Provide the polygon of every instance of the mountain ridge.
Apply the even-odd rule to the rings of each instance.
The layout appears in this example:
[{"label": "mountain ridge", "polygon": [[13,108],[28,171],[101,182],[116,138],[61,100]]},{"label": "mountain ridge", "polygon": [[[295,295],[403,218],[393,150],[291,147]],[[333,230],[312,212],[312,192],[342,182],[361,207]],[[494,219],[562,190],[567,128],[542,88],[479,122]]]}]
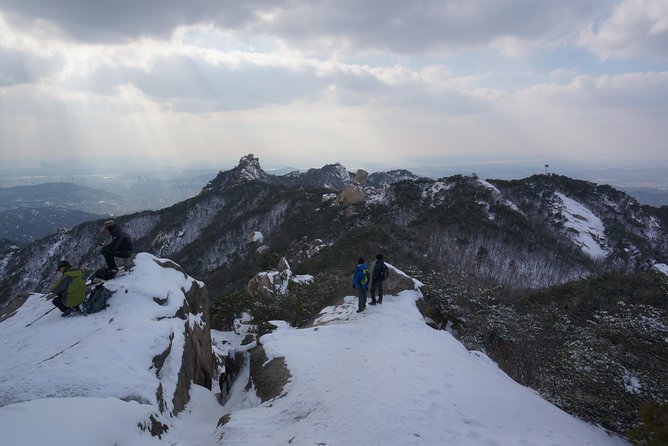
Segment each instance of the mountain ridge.
[{"label": "mountain ridge", "polygon": [[[350,276],[360,256],[370,260],[380,251],[390,263],[419,277],[429,277],[429,272],[456,271],[466,278],[458,289],[448,277],[433,301],[444,328],[468,320],[464,333],[513,375],[529,352],[542,349],[542,338],[528,335],[550,330],[550,320],[530,305],[506,306],[498,290],[505,290],[519,302],[534,290],[610,275],[632,283],[634,274],[650,274],[668,263],[668,215],[665,210],[639,205],[638,201],[612,187],[552,174],[532,176],[521,180],[484,180],[474,175],[456,175],[435,180],[413,176],[400,170],[387,174],[358,171],[353,174],[338,163],[301,173],[273,176],[263,171],[256,156],[249,154],[235,168],[218,174],[197,196],[158,211],[146,211],[116,218],[133,237],[137,250],[172,259],[208,286],[212,306],[219,312],[245,310],[246,301],[235,302],[257,271],[273,269],[284,256],[297,274],[312,274],[320,280],[320,295],[329,296],[350,288]],[[0,306],[21,293],[43,290],[57,278],[53,266],[63,257],[91,272],[103,264],[95,245],[106,240],[100,222],[86,223],[39,240],[22,250],[6,255],[0,264]],[[589,310],[572,337],[554,337],[554,349],[579,354],[563,342],[575,345],[596,345],[598,357],[613,357],[623,349],[618,341],[618,319],[627,313],[619,311],[606,321],[605,330],[589,330],[606,306]],[[655,373],[653,368],[636,361],[619,360],[604,378],[606,386],[613,386],[621,407],[634,407],[668,392],[665,385],[653,375],[646,383],[647,393],[627,397],[624,377]],[[637,415],[607,413],[596,401],[579,402],[578,395],[553,395],[552,402],[621,433],[638,421]],[[647,334],[641,321],[649,314],[657,326],[662,326],[666,309],[628,306],[634,331]],[[567,319],[567,308],[600,304],[557,293],[560,299],[549,306],[559,318]],[[567,382],[568,367],[557,369],[536,363],[550,374],[545,382]],[[469,296],[478,305],[463,315],[455,306],[457,296]],[[503,328],[515,320],[526,320],[533,331],[515,332]],[[583,369],[600,365],[579,356]],[[660,284],[650,288],[666,296]],[[230,320],[230,314],[223,314],[215,320]],[[605,289],[605,283],[600,282],[596,293]],[[654,351],[642,344],[643,354]],[[653,340],[661,331],[650,333]]]}]

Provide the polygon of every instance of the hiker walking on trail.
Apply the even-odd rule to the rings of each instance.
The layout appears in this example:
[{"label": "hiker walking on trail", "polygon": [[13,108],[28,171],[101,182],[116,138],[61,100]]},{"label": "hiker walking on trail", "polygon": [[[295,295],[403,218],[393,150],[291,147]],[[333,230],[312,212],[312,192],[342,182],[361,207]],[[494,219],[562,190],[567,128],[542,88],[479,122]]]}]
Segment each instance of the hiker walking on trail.
[{"label": "hiker walking on trail", "polygon": [[388,267],[385,265],[382,254],[377,254],[375,263],[372,274],[371,297],[371,301],[370,305],[375,305],[376,303],[375,293],[378,291],[378,299],[377,303],[382,304],[383,296],[383,282],[387,279],[389,271]]},{"label": "hiker walking on trail", "polygon": [[358,265],[355,271],[353,279],[353,288],[358,290],[358,308],[357,313],[361,312],[365,309],[366,305],[367,293],[369,278],[369,273],[368,268],[365,262],[364,258],[358,258]]},{"label": "hiker walking on trail", "polygon": [[51,294],[56,295],[51,302],[62,311],[62,316],[66,316],[70,314],[72,310],[83,302],[85,297],[85,287],[84,274],[82,270],[74,267],[66,260],[63,260],[58,263],[58,270],[62,275],[56,283],[51,288]]},{"label": "hiker walking on trail", "polygon": [[115,257],[124,258],[128,258],[132,256],[133,251],[132,242],[129,236],[121,227],[116,224],[114,220],[109,220],[104,222],[104,229],[111,235],[112,239],[107,245],[102,246],[101,252],[105,259],[108,269],[115,273],[118,269],[115,261]]}]

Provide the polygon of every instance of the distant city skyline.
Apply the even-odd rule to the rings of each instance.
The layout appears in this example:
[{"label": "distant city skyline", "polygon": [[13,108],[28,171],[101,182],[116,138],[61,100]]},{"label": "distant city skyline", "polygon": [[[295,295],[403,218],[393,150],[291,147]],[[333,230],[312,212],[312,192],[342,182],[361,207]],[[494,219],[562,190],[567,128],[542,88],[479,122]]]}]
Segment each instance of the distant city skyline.
[{"label": "distant city skyline", "polygon": [[536,159],[538,173],[553,160],[601,162],[622,168],[631,163],[662,167],[668,160],[668,0],[614,0],[543,2],[524,0],[420,0],[412,2],[389,2],[380,0],[303,2],[252,0],[241,2],[206,0],[202,2],[149,1],[130,4],[90,1],[0,0],[0,169],[34,168],[66,158],[68,165],[169,166],[232,166],[248,152],[259,156],[263,166],[317,167],[338,161],[351,168],[373,165],[406,166],[445,163],[519,162]]}]

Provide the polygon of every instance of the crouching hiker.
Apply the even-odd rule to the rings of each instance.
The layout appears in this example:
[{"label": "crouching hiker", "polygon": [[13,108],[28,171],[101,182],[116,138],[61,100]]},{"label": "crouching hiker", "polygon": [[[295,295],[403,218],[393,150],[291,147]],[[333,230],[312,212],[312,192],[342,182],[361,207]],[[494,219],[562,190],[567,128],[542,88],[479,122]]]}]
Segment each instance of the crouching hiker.
[{"label": "crouching hiker", "polygon": [[58,270],[62,275],[56,283],[51,287],[51,293],[55,295],[52,302],[57,307],[62,311],[62,316],[66,316],[70,314],[73,308],[81,304],[85,298],[85,290],[86,290],[83,270],[72,267],[68,261],[63,260],[58,263]]},{"label": "crouching hiker", "polygon": [[109,220],[104,222],[103,229],[105,230],[111,235],[112,239],[107,245],[102,246],[101,253],[104,257],[107,264],[108,269],[115,273],[118,269],[115,261],[115,257],[123,258],[126,259],[131,257],[133,252],[132,242],[129,236],[121,227],[116,224],[114,220]]}]

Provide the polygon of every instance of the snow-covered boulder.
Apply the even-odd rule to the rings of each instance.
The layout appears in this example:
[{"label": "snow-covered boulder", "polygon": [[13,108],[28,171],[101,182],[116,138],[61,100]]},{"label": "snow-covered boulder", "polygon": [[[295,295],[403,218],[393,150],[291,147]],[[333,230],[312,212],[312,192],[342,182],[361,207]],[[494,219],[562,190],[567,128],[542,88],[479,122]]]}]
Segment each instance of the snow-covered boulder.
[{"label": "snow-covered boulder", "polygon": [[274,296],[277,294],[284,294],[288,292],[288,286],[290,281],[301,283],[308,282],[314,278],[309,275],[294,275],[286,258],[282,257],[276,269],[257,273],[248,283],[246,289],[250,295],[259,295]]},{"label": "snow-covered boulder", "polygon": [[[190,398],[193,383],[210,389],[215,371],[208,315],[207,291],[203,283],[190,277],[174,262],[140,252],[134,260],[135,265],[130,271],[106,282],[105,287],[113,292],[104,311],[84,316],[78,313],[63,319],[58,310],[52,311],[54,305],[42,294],[31,294],[16,312],[0,324],[0,357],[5,358],[0,365],[0,410],[15,406],[38,413],[53,405],[54,399],[64,399],[63,407],[71,407],[75,412],[89,405],[92,398],[108,400],[114,403],[97,402],[111,412],[121,410],[118,406],[125,406],[142,420],[127,426],[131,430],[139,424],[155,434],[163,433],[170,418],[182,412]],[[65,444],[59,438],[53,444]]]}]

